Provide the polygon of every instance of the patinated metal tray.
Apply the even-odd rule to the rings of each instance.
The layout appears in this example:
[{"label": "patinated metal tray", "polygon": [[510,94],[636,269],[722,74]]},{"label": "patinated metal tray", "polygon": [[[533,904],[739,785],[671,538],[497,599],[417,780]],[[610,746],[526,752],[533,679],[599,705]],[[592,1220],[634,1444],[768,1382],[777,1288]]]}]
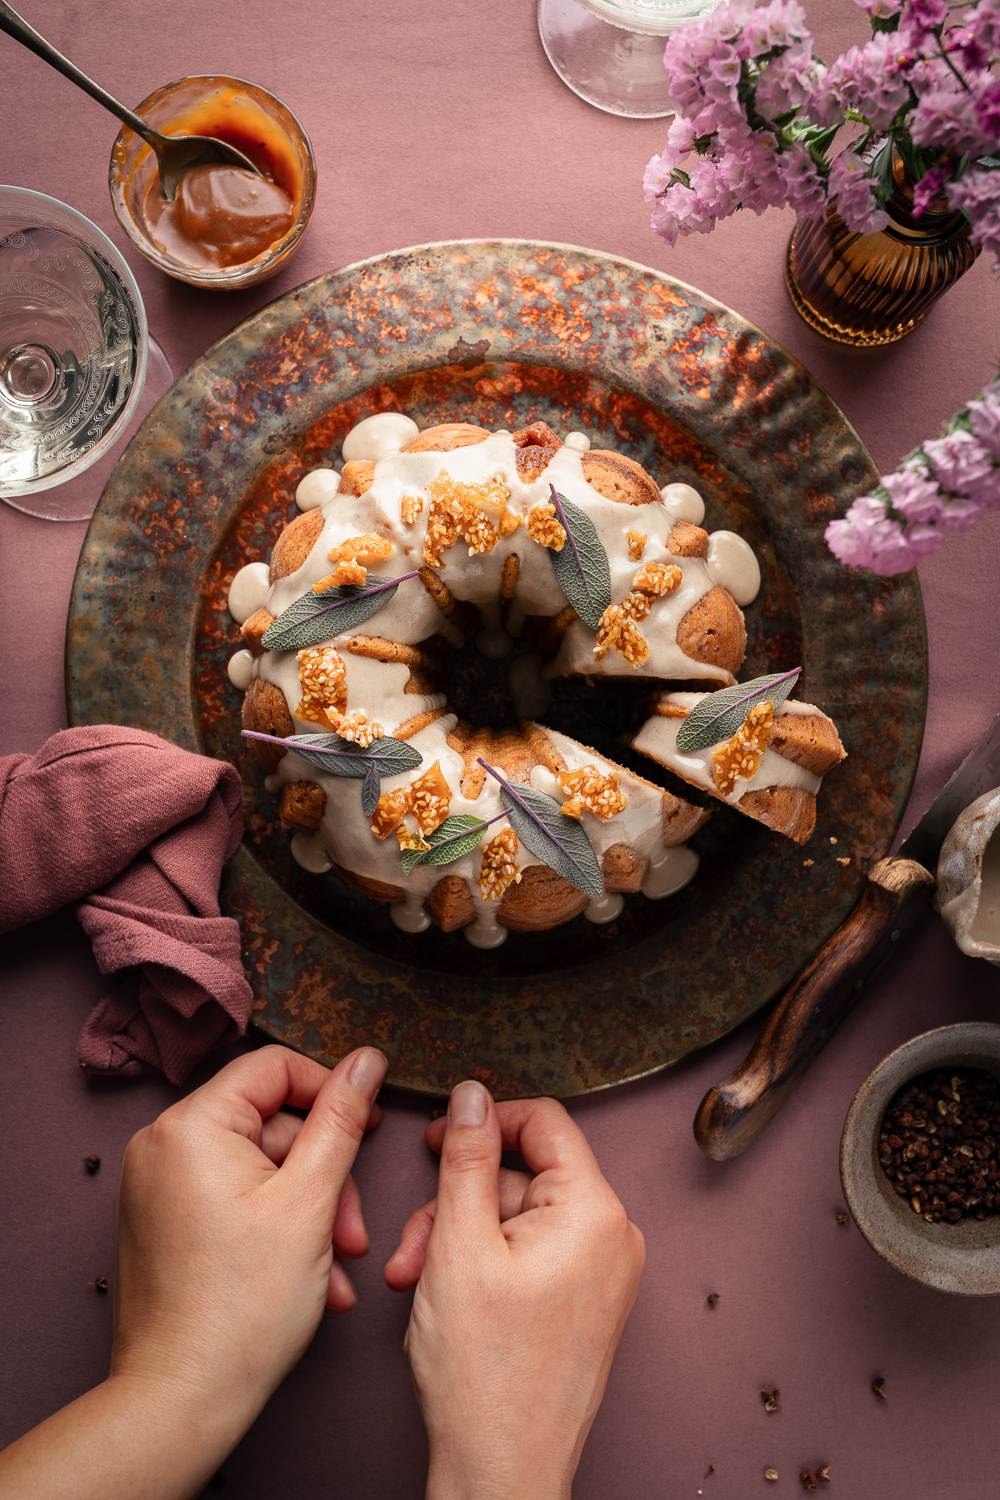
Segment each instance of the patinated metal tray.
[{"label": "patinated metal tray", "polygon": [[[389,254],[320,278],[265,307],[202,357],[162,400],[118,465],[91,524],[79,566],[68,625],[68,698],[72,722],[128,722],[239,763],[246,784],[247,836],[225,877],[224,903],[241,921],[259,1028],[328,1062],[364,1039],[388,1051],[396,1083],[435,1094],[473,1073],[504,1094],[577,1094],[643,1076],[722,1036],[781,989],[839,925],[855,901],[869,860],[886,851],[916,768],[926,697],[926,645],[918,585],[912,576],[888,581],[838,567],[822,541],[825,523],[875,480],[870,458],[843,416],[792,357],[737,315],[690,288],[639,265],[577,248],[506,241],[441,244]],[[510,428],[540,417],[636,456],[659,480],[690,479],[708,498],[708,523],[744,533],[761,555],[766,587],[750,611],[747,673],[803,663],[800,695],[822,703],[836,718],[851,756],[826,784],[816,835],[804,851],[725,810],[698,836],[703,868],[683,894],[659,904],[634,896],[610,928],[578,921],[549,934],[513,937],[493,954],[471,949],[460,935],[399,933],[381,908],[295,867],[258,771],[239,741],[239,699],[225,677],[235,635],[224,604],[229,578],[244,561],[268,556],[304,469],[338,459],[341,437],[360,416],[386,407],[409,411],[420,424],[461,419]],[[635,707],[627,688],[589,693],[593,733],[614,753],[615,733]]]}]

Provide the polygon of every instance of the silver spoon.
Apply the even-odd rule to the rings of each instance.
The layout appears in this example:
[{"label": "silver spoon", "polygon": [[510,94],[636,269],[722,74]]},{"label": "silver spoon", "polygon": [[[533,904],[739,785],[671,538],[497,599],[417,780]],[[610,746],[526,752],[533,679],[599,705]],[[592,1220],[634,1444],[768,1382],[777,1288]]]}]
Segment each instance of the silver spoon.
[{"label": "silver spoon", "polygon": [[216,163],[238,166],[262,176],[260,168],[248,157],[231,145],[213,137],[200,135],[169,136],[157,130],[122,104],[80,70],[35,30],[4,0],[0,0],[0,31],[5,32],[51,65],[132,129],[155,152],[163,194],[167,202],[174,199],[180,177],[194,166]]}]

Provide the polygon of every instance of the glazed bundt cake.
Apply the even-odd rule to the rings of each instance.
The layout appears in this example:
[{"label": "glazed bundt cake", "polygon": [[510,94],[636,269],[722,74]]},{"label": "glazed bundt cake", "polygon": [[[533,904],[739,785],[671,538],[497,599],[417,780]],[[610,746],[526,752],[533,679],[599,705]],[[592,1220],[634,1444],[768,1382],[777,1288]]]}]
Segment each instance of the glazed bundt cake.
[{"label": "glazed bundt cake", "polygon": [[[244,692],[243,729],[267,776],[300,863],[317,872],[333,868],[374,899],[390,903],[393,919],[407,931],[462,928],[478,946],[495,946],[509,930],[545,930],[584,912],[594,921],[612,920],[626,891],[664,896],[690,880],[698,860],[684,844],[708,813],[535,719],[542,710],[537,680],[512,685],[522,713],[518,727],[498,731],[462,721],[448,705],[449,657],[474,643],[485,656],[503,658],[516,636],[531,643],[537,678],[634,676],[719,687],[733,683],[743,661],[747,633],[741,608],[756,596],[761,576],[753,552],[735,533],[704,531],[701,497],[685,483],[659,487],[638,463],[614,451],[594,450],[583,432],[561,439],[542,421],[512,433],[452,422],[422,430],[402,413],[388,412],[360,421],[343,442],[343,470],[315,469],[296,490],[300,513],[277,538],[269,564],[249,563],[231,583],[230,610],[241,627],[243,647],[230,662],[230,678]],[[666,763],[651,725],[670,724],[661,701],[635,746]]]}]

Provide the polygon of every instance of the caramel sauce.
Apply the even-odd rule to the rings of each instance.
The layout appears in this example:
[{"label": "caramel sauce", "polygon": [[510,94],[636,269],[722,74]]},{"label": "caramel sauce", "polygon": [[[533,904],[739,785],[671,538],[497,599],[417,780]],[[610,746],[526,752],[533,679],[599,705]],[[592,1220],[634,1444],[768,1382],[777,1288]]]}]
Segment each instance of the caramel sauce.
[{"label": "caramel sauce", "polygon": [[238,266],[256,258],[284,237],[295,221],[302,201],[303,181],[293,146],[283,129],[246,95],[231,87],[223,87],[175,117],[163,130],[168,134],[200,134],[213,136],[238,148],[262,170],[261,178],[241,168],[221,164],[196,167],[183,175],[172,203],[163,198],[158,175],[154,169],[143,187],[138,180],[150,169],[152,152],[144,152],[136,161],[134,200],[138,214],[155,243],[173,260],[195,268]]}]

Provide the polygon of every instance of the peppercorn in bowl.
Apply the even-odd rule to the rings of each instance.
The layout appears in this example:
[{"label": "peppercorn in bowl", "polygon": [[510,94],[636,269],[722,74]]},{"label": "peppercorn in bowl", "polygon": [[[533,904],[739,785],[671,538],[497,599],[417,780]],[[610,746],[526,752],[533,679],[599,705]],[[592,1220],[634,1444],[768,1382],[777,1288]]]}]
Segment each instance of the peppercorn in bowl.
[{"label": "peppercorn in bowl", "polygon": [[873,1249],[902,1272],[936,1289],[967,1295],[1000,1294],[1000,1024],[968,1023],[939,1028],[916,1037],[886,1057],[860,1087],[847,1114],[841,1145],[841,1174],[845,1196],[856,1224]]}]

